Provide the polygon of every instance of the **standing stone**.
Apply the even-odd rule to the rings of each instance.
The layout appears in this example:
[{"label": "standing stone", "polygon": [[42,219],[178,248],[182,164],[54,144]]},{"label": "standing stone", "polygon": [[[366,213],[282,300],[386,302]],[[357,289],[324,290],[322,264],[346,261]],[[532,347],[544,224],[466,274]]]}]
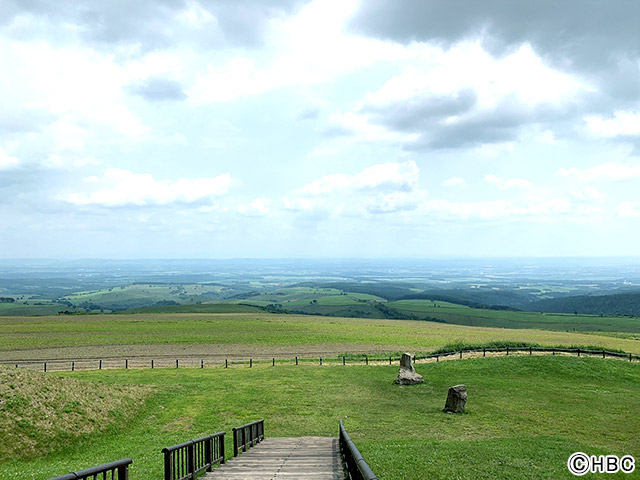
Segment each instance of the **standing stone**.
[{"label": "standing stone", "polygon": [[400,362],[400,366],[398,376],[394,383],[404,385],[411,385],[421,383],[425,381],[422,376],[416,373],[412,363],[412,359],[411,354],[407,353],[403,353]]},{"label": "standing stone", "polygon": [[467,399],[466,385],[457,385],[449,388],[446,402],[444,410],[445,412],[462,413],[464,412],[465,406]]}]

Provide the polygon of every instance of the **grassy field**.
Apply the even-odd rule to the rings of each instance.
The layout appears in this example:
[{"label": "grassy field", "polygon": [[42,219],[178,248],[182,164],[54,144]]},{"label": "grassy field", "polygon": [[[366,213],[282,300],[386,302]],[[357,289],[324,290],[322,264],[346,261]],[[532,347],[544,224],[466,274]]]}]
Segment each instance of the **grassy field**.
[{"label": "grassy field", "polygon": [[[133,457],[132,480],[161,479],[163,447],[244,423],[264,417],[266,436],[337,435],[338,419],[343,419],[348,431],[380,479],[554,479],[573,478],[566,469],[567,457],[576,450],[594,454],[640,455],[640,395],[640,364],[592,358],[546,357],[531,356],[475,359],[418,365],[417,369],[425,378],[425,384],[408,387],[393,385],[397,366],[282,366],[275,369],[269,366],[198,369],[117,370],[74,372],[62,376],[96,382],[100,388],[142,386],[154,391],[134,419],[110,427],[108,434],[90,434],[48,455],[1,461],[0,479],[41,479],[123,457]],[[447,388],[458,383],[466,384],[469,396],[466,415],[442,414]],[[45,444],[48,440],[44,433],[35,430],[36,441]],[[610,478],[639,478],[636,474],[606,476]],[[40,374],[52,379],[61,374]]]},{"label": "grassy field", "polygon": [[584,315],[524,312],[503,310],[479,309],[445,302],[425,300],[400,300],[387,303],[387,305],[401,312],[410,314],[431,316],[453,324],[484,327],[513,328],[526,328],[585,331],[614,331],[640,333],[640,318],[620,317],[611,317],[595,315]]},{"label": "grassy field", "polygon": [[640,353],[640,341],[636,338],[573,332],[526,329],[480,328],[432,322],[324,317],[303,315],[257,314],[184,314],[84,315],[45,317],[0,317],[0,360],[115,358],[167,356],[197,356],[201,358],[250,357],[254,358],[331,355],[350,353],[397,352],[408,350],[415,353],[427,353],[451,343],[481,344],[496,341],[530,342],[550,346],[591,346]]}]

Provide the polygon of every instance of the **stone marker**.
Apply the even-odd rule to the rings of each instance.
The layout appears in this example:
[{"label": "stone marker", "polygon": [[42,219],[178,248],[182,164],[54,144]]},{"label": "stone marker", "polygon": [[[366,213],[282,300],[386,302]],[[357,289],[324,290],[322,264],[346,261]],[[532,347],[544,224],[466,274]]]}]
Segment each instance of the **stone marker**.
[{"label": "stone marker", "polygon": [[445,412],[462,413],[464,412],[465,406],[467,399],[466,385],[457,385],[449,388],[446,402],[444,410]]},{"label": "stone marker", "polygon": [[411,385],[421,383],[425,381],[422,376],[416,373],[411,360],[411,354],[407,353],[403,353],[400,362],[400,366],[398,376],[394,383],[404,385]]}]

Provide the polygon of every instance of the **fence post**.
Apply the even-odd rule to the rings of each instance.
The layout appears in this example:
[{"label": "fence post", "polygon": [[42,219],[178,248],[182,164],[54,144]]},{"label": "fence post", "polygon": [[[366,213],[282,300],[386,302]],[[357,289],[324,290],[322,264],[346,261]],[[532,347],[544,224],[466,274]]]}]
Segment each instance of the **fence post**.
[{"label": "fence post", "polygon": [[207,471],[209,472],[212,471],[213,457],[213,450],[214,438],[210,438],[206,440],[205,441],[205,463],[207,466],[206,472]]},{"label": "fence post", "polygon": [[187,473],[191,474],[190,478],[193,479],[195,478],[194,471],[195,473],[195,445],[196,444],[192,443],[187,447],[187,461],[188,465],[187,469]]},{"label": "fence post", "polygon": [[233,435],[233,456],[236,457],[238,452],[238,444],[237,431],[236,427],[233,427],[232,431]]},{"label": "fence post", "polygon": [[47,370],[47,364],[48,363],[44,362],[44,372],[48,371]]},{"label": "fence post", "polygon": [[128,369],[128,359],[125,359],[125,369]]},{"label": "fence post", "polygon": [[172,474],[174,465],[173,464],[173,453],[168,451],[164,451],[164,480],[172,480],[173,476]]},{"label": "fence post", "polygon": [[459,353],[459,358],[462,359],[463,357],[463,352],[461,349]]},{"label": "fence post", "polygon": [[296,355],[295,360],[295,364],[298,365],[298,358]]},{"label": "fence post", "polygon": [[225,359],[225,368],[228,368],[228,359]]},{"label": "fence post", "polygon": [[483,357],[486,357],[486,348],[483,348]]},{"label": "fence post", "polygon": [[602,357],[604,360],[605,356],[605,351],[603,348],[602,353]]},{"label": "fence post", "polygon": [[365,362],[367,366],[369,362],[368,361],[368,356],[365,355]]},{"label": "fence post", "polygon": [[436,355],[436,361],[438,364],[439,360],[439,355]]},{"label": "fence post", "polygon": [[346,363],[346,360],[344,355],[342,359],[343,359],[343,365],[347,364]]},{"label": "fence post", "polygon": [[578,353],[577,351],[578,357],[580,357],[580,356],[581,351],[579,347],[578,349]]},{"label": "fence post", "polygon": [[322,357],[320,357],[320,365],[322,365]]},{"label": "fence post", "polygon": [[151,363],[151,369],[154,369],[154,361],[152,358]]},{"label": "fence post", "polygon": [[177,358],[176,361],[176,368],[179,368],[179,362]]},{"label": "fence post", "polygon": [[390,355],[389,357],[389,365],[393,364],[392,363],[392,359]]},{"label": "fence post", "polygon": [[276,358],[272,357],[272,366],[275,366],[275,359]]},{"label": "fence post", "polygon": [[251,369],[252,367],[252,358],[250,358],[250,365],[249,365]]},{"label": "fence post", "polygon": [[99,370],[103,369],[102,368],[102,360],[99,360]]},{"label": "fence post", "polygon": [[205,360],[201,359],[201,370],[204,366],[204,361]]},{"label": "fence post", "polygon": [[71,368],[72,371],[76,370],[75,369],[75,363],[76,362],[72,361]]},{"label": "fence post", "polygon": [[555,348],[552,348],[552,355],[555,356]]},{"label": "fence post", "polygon": [[118,480],[127,480],[129,479],[128,470],[128,465],[124,465],[119,467],[118,466],[117,472],[118,470]]},{"label": "fence post", "polygon": [[506,354],[508,357],[509,353],[509,346],[507,346],[506,350]]}]

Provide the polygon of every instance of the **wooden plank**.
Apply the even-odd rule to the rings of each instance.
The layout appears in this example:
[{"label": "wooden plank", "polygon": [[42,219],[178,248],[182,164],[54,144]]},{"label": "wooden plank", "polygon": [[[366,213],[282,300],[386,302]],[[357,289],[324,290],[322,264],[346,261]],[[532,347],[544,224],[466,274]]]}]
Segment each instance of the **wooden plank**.
[{"label": "wooden plank", "polygon": [[267,438],[255,446],[205,475],[204,480],[240,480],[295,479],[299,478],[309,480],[344,480],[344,474],[340,454],[338,438],[329,437],[299,437],[295,438]]}]

